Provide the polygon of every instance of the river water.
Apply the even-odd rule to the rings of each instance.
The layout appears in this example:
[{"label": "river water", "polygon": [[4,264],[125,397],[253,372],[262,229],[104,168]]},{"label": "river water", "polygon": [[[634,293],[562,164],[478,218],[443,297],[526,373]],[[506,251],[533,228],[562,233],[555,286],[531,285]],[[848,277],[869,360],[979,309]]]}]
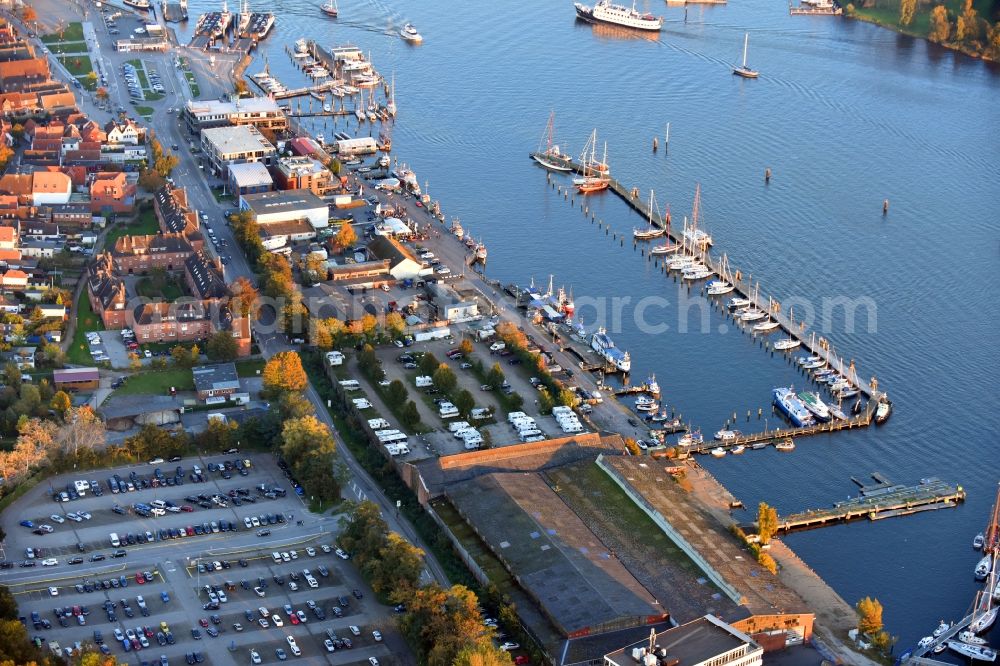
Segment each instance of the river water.
[{"label": "river water", "polygon": [[[644,222],[608,192],[587,200],[592,214],[626,238],[617,242],[553,189],[527,155],[537,147],[550,111],[556,111],[556,140],[576,155],[595,127],[618,180],[656,193],[661,210],[668,204],[675,222],[690,214],[696,184],[700,182],[703,227],[714,236],[715,249],[787,306],[795,301],[796,318],[810,317],[843,357],[856,360],[862,380],[875,375],[896,406],[886,426],[801,440],[791,455],[768,450],[703,462],[748,507],[767,500],[783,512],[826,506],[857,491],[850,479],[878,471],[900,483],[935,476],[963,485],[969,498],[961,508],[872,523],[862,522],[791,535],[786,541],[851,604],[868,594],[884,602],[887,627],[905,647],[930,632],[941,618],[959,619],[974,596],[972,537],[983,528],[1000,480],[997,314],[1000,189],[1000,69],[867,24],[830,17],[790,17],[782,0],[688,9],[651,5],[668,20],[660,36],[650,39],[575,22],[571,3],[522,0],[462,5],[415,0],[400,5],[342,0],[338,21],[323,17],[317,0],[274,0],[277,25],[262,47],[272,70],[287,85],[305,82],[283,50],[299,37],[365,48],[385,77],[394,73],[399,114],[393,133],[394,154],[412,166],[432,196],[490,248],[488,274],[506,283],[549,280],[572,288],[586,325],[606,317],[616,343],[631,352],[635,377],[654,371],[669,404],[709,436],[737,412],[737,428],[759,430],[758,407],[774,426],[769,404],[771,387],[806,383],[784,357],[770,354],[713,309],[704,325],[697,304],[677,314],[688,293],[632,249],[631,228]],[[744,32],[749,32],[749,63],[762,74],[755,82],[732,77],[730,67],[741,55]],[[403,22],[413,21],[426,40],[416,49],[398,39]],[[317,129],[368,135],[344,119]],[[191,0],[192,18],[217,4]],[[859,314],[850,327],[838,302]],[[624,313],[619,325],[607,314],[616,306]]]}]

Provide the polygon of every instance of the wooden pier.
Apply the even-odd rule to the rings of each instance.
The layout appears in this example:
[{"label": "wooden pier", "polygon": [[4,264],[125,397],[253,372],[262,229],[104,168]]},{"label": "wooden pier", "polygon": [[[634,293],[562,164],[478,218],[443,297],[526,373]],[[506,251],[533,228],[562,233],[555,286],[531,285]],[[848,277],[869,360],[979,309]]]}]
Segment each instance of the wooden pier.
[{"label": "wooden pier", "polygon": [[932,478],[923,480],[918,484],[909,486],[883,483],[873,486],[863,486],[858,497],[836,503],[830,508],[808,510],[784,516],[778,518],[778,531],[787,532],[846,522],[862,518],[874,520],[931,510],[954,507],[966,499],[964,488]]},{"label": "wooden pier", "polygon": [[[802,352],[816,356],[826,362],[828,366],[849,379],[856,379],[858,374],[852,362],[848,364],[833,352],[832,347],[821,337],[810,336],[787,315],[781,311],[780,301],[760,295],[759,284],[756,289],[750,279],[731,266],[727,267],[723,276],[722,261],[713,258],[708,248],[698,249],[695,256],[717,275],[734,285],[734,291],[731,295],[748,299],[752,306],[766,312],[788,336],[799,341]],[[640,189],[627,187],[619,181],[609,177],[609,190],[615,193],[629,206],[645,219],[650,220],[654,226],[666,230],[668,238],[678,245],[685,245],[683,234],[670,225],[664,216],[655,211],[651,212],[640,193]],[[872,422],[873,405],[884,398],[874,379],[868,385],[861,381],[853,381],[854,385],[869,402],[864,418],[857,418],[783,431],[778,437],[792,436],[792,431],[808,434],[868,425]],[[568,165],[578,174],[584,174],[584,167],[576,161],[569,161]],[[537,153],[529,153],[533,158]],[[770,335],[779,334],[777,330]]]}]

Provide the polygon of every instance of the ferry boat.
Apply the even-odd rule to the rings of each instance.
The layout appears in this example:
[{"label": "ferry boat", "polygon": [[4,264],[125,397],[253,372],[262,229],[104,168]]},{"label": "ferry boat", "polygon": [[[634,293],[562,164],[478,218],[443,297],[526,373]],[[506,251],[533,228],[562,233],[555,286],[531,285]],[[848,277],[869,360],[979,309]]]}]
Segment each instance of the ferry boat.
[{"label": "ferry boat", "polygon": [[801,427],[814,424],[814,418],[804,404],[799,399],[791,388],[782,388],[774,388],[772,392],[774,405],[790,419],[796,426]]},{"label": "ferry boat", "polygon": [[321,6],[321,11],[329,16],[334,17],[338,16],[339,11],[336,0],[330,0]]},{"label": "ferry boat", "polygon": [[883,398],[879,403],[876,409],[874,420],[877,425],[884,424],[889,418],[891,414],[892,402],[886,398]]},{"label": "ferry boat", "polygon": [[419,33],[411,23],[406,23],[403,27],[400,32],[401,37],[407,42],[415,44],[422,43],[423,39],[422,35]]},{"label": "ferry boat", "polygon": [[591,341],[591,347],[607,361],[619,370],[623,372],[629,372],[631,367],[630,356],[628,352],[623,352],[617,348],[611,338],[607,335],[606,330],[602,327],[597,330],[592,336]]},{"label": "ferry boat", "polygon": [[265,38],[275,23],[275,14],[268,12],[245,12],[240,14],[240,18],[238,26],[238,32],[241,38],[245,38],[259,41]]},{"label": "ferry boat", "polygon": [[150,4],[149,0],[122,0],[123,4],[140,9],[144,9],[145,10],[150,8]]},{"label": "ferry boat", "polygon": [[997,659],[997,650],[981,645],[971,645],[955,640],[948,640],[947,643],[948,648],[964,656],[975,660],[993,662]]},{"label": "ferry boat", "polygon": [[662,29],[663,19],[654,15],[637,11],[634,4],[631,8],[614,3],[610,0],[598,0],[593,7],[579,3],[574,3],[575,8],[578,18],[590,23],[607,23],[641,30],[658,31]]},{"label": "ferry boat", "polygon": [[831,417],[830,411],[828,407],[821,399],[817,393],[813,392],[799,392],[798,397],[807,409],[818,419],[822,421],[829,421]]}]

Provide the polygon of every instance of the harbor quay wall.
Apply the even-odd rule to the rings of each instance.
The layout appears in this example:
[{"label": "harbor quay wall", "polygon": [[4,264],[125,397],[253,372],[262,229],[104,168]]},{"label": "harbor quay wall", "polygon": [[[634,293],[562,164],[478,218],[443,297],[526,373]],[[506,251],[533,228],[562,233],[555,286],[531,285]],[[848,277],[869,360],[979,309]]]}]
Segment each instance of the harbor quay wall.
[{"label": "harbor quay wall", "polygon": [[708,578],[734,602],[741,605],[746,602],[743,596],[725,580],[723,576],[713,568],[687,540],[671,526],[669,522],[639,494],[635,490],[626,480],[622,479],[616,470],[604,464],[604,455],[599,455],[596,460],[597,466],[605,472],[637,506],[641,508],[658,527],[693,561],[702,569]]},{"label": "harbor quay wall", "polygon": [[524,456],[548,453],[559,449],[566,444],[571,442],[590,443],[595,446],[600,444],[601,436],[596,433],[586,433],[536,442],[524,443],[460,453],[440,458],[440,465],[442,470],[487,464]]}]

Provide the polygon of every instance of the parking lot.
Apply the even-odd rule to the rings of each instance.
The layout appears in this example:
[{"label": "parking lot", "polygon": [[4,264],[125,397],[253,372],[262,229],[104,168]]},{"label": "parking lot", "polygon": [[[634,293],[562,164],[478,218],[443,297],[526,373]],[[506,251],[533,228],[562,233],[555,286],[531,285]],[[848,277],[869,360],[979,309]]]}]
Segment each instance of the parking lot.
[{"label": "parking lot", "polygon": [[[264,664],[278,662],[280,648],[288,660],[300,658],[336,664],[367,663],[372,656],[381,664],[409,663],[395,626],[393,609],[378,604],[351,564],[336,555],[337,520],[310,515],[270,455],[233,455],[179,460],[58,477],[33,489],[2,514],[7,537],[0,580],[14,591],[30,636],[63,649],[101,639],[107,650],[121,660],[158,663],[162,654],[171,663],[198,662],[214,664],[252,663],[251,648]],[[51,496],[76,490],[76,481],[86,481],[101,489],[99,496],[91,489],[78,499],[56,503]],[[115,473],[126,490],[114,494],[111,488]],[[288,638],[292,637],[301,655],[296,657]],[[120,545],[112,545],[112,532]]]}]

